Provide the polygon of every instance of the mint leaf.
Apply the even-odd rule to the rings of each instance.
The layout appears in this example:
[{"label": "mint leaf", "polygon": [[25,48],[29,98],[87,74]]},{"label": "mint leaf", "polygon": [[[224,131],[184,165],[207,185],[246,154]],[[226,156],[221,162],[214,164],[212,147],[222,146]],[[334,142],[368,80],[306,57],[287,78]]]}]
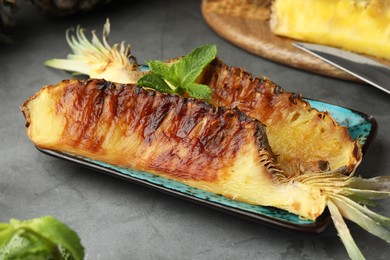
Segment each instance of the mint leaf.
[{"label": "mint leaf", "polygon": [[172,84],[176,86],[180,84],[180,80],[176,75],[174,72],[172,67],[171,67],[167,64],[161,61],[149,61],[147,62],[149,67],[152,72],[160,76]]},{"label": "mint leaf", "polygon": [[0,259],[7,260],[14,260],[18,259],[23,260],[27,259],[28,260],[53,259],[59,259],[59,253],[57,252],[57,248],[49,244],[44,241],[40,240],[35,236],[28,232],[24,230],[19,230],[12,238],[9,242],[0,252]]},{"label": "mint leaf", "polygon": [[7,223],[0,223],[0,250],[7,244],[14,234],[15,232],[14,228],[9,224]]},{"label": "mint leaf", "polygon": [[176,93],[180,95],[185,95],[186,93],[191,97],[203,99],[210,99],[211,91],[208,86],[194,83],[201,74],[206,66],[216,57],[217,50],[215,45],[205,45],[197,48],[187,55],[179,59],[171,65],[169,65],[161,61],[149,61],[148,63],[151,73],[147,74],[138,80],[137,84],[140,86],[152,88],[163,92],[172,93]]},{"label": "mint leaf", "polygon": [[64,260],[75,260],[75,259],[70,252],[70,251],[64,248],[62,249],[61,250],[61,255],[63,259]]},{"label": "mint leaf", "polygon": [[43,217],[34,219],[22,223],[26,225],[26,229],[27,228],[31,230],[55,244],[67,249],[72,255],[76,259],[82,259],[84,255],[84,249],[80,243],[80,239],[77,234],[63,223],[50,216]]},{"label": "mint leaf", "polygon": [[143,87],[152,88],[157,90],[161,92],[168,93],[173,93],[173,91],[160,75],[159,75],[152,73],[148,73],[150,74],[146,74],[138,80],[137,85]]},{"label": "mint leaf", "polygon": [[199,99],[204,99],[208,100],[210,98],[211,92],[210,88],[206,85],[194,83],[191,83],[186,85],[186,89],[189,95],[192,97]]},{"label": "mint leaf", "polygon": [[182,87],[186,88],[186,85],[194,82],[201,73],[208,63],[209,64],[216,56],[217,50],[215,45],[206,45],[198,47],[189,54],[181,59],[176,63],[172,65],[176,74],[176,75],[180,75],[180,83]]},{"label": "mint leaf", "polygon": [[84,249],[77,234],[63,223],[52,217],[48,216],[24,221],[11,219],[9,224],[7,223],[0,223],[0,259],[40,259],[44,256],[45,259],[62,259],[61,254],[64,253],[69,256],[68,259],[75,259],[73,260],[83,259],[84,255]]}]

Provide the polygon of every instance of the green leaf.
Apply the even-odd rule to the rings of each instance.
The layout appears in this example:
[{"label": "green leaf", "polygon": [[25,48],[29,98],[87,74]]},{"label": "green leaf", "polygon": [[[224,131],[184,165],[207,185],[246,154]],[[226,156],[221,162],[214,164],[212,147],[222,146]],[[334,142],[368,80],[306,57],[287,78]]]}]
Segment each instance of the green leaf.
[{"label": "green leaf", "polygon": [[329,210],[331,214],[331,217],[335,226],[335,227],[338,232],[339,236],[347,250],[348,254],[351,259],[365,259],[358,247],[353,239],[345,222],[344,221],[342,216],[338,208],[333,202],[332,200],[328,199],[327,201],[327,205]]},{"label": "green leaf", "polygon": [[61,251],[61,255],[63,259],[64,260],[75,260],[75,259],[70,252],[70,251],[64,248]]},{"label": "green leaf", "polygon": [[172,67],[171,67],[167,64],[161,61],[149,61],[147,62],[150,69],[153,73],[158,75],[160,76],[172,84],[172,85],[177,86],[180,84],[180,80],[176,75],[174,72]]},{"label": "green leaf", "polygon": [[390,218],[384,217],[353,201],[346,197],[335,194],[331,196],[332,202],[338,207],[341,214],[346,218],[354,222],[369,232],[379,237],[389,243],[390,243],[390,231],[386,229],[390,229]]},{"label": "green leaf", "polygon": [[182,95],[186,93],[191,97],[203,99],[210,99],[211,91],[208,86],[194,83],[201,74],[206,66],[216,57],[217,50],[215,45],[205,45],[197,48],[187,55],[179,59],[171,65],[169,65],[161,61],[149,61],[148,63],[152,76],[147,76],[148,74],[141,78],[137,83],[138,85],[155,89],[162,92],[175,93]]},{"label": "green leaf", "polygon": [[55,244],[60,245],[70,251],[70,252],[75,259],[83,259],[84,255],[84,249],[80,243],[80,239],[77,234],[63,223],[50,216],[43,217],[34,219],[22,223],[26,223],[26,228],[31,230]]},{"label": "green leaf", "polygon": [[0,259],[9,260],[14,260],[18,259],[22,260],[54,259],[60,259],[60,255],[56,246],[50,243],[40,240],[33,234],[25,230],[19,230],[12,238],[9,242],[0,252]]},{"label": "green leaf", "polygon": [[143,77],[138,80],[137,85],[143,87],[152,88],[157,90],[161,92],[168,93],[173,93],[173,91],[171,87],[167,84],[161,76],[153,73],[150,73],[143,76]]},{"label": "green leaf", "polygon": [[14,229],[10,224],[6,223],[0,223],[0,250],[7,244],[12,237],[15,231]]},{"label": "green leaf", "polygon": [[216,57],[217,50],[215,45],[204,45],[197,48],[185,57],[181,58],[178,62],[173,64],[172,67],[174,68],[175,74],[180,77],[180,82],[181,86],[186,87],[187,84],[193,83],[202,72],[205,67]]},{"label": "green leaf", "polygon": [[366,179],[359,177],[350,178],[348,181],[348,187],[363,190],[373,190],[390,193],[390,176],[377,176],[377,177]]},{"label": "green leaf", "polygon": [[166,76],[170,74],[170,67],[165,63],[161,61],[155,60],[157,61],[148,61],[147,63],[151,71],[152,71],[156,74],[163,76]]},{"label": "green leaf", "polygon": [[186,85],[186,89],[189,95],[192,97],[200,99],[204,99],[209,100],[211,97],[211,92],[210,88],[206,85],[194,83],[191,83]]},{"label": "green leaf", "polygon": [[[5,254],[9,255],[10,259],[42,259],[43,255],[51,256],[57,259],[61,258],[59,248],[68,251],[74,260],[83,259],[84,255],[84,249],[77,234],[63,223],[50,216],[49,216],[23,221],[11,219],[9,224],[1,223],[0,228],[0,246],[0,256]],[[11,229],[13,234],[9,233]]]}]

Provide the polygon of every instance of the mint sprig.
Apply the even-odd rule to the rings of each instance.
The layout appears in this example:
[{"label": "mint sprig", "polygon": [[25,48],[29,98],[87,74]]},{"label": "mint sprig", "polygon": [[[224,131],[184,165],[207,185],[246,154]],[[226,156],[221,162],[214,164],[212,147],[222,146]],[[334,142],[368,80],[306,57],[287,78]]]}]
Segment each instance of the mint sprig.
[{"label": "mint sprig", "polygon": [[216,56],[217,50],[215,45],[204,45],[197,48],[187,55],[181,58],[176,62],[170,65],[161,61],[148,61],[147,63],[151,71],[138,80],[137,85],[144,87],[152,88],[165,93],[176,93],[180,95],[186,94],[191,97],[207,100],[211,98],[211,89],[206,85],[196,83],[196,80],[200,75],[204,69]]},{"label": "mint sprig", "polygon": [[24,221],[14,219],[10,219],[10,223],[0,223],[0,259],[55,259],[80,260],[84,258],[84,249],[80,242],[80,239],[76,233],[63,223],[56,219],[50,216],[42,217]]}]

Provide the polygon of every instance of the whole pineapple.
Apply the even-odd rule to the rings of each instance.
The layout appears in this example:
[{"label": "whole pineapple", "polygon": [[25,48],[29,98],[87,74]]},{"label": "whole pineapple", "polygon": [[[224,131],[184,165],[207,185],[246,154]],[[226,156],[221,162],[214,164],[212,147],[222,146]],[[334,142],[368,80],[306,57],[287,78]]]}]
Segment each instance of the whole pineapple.
[{"label": "whole pineapple", "polygon": [[89,11],[94,7],[100,4],[107,4],[112,0],[28,0],[32,3],[37,6],[41,9],[47,12],[57,15],[66,15],[75,13],[81,11]]},{"label": "whole pineapple", "polygon": [[[84,12],[89,11],[95,7],[104,4],[108,4],[112,0],[27,0],[37,6],[42,10],[49,13],[60,16],[72,14],[79,12]],[[19,8],[17,4],[17,0],[0,0],[0,43],[2,42],[11,43],[12,41],[11,37],[6,33],[6,30],[14,25],[13,13],[15,13]]]},{"label": "whole pineapple", "polygon": [[10,37],[5,34],[5,31],[7,27],[12,25],[14,24],[14,20],[12,18],[12,13],[16,12],[18,8],[16,4],[16,0],[0,0],[0,42],[9,42],[11,41]]}]

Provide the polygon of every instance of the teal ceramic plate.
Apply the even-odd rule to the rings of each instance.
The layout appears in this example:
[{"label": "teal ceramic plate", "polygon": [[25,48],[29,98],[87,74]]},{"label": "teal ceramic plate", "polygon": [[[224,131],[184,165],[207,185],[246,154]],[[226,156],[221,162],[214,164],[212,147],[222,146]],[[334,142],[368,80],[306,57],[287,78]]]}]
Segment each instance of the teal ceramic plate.
[{"label": "teal ceramic plate", "polygon": [[[219,195],[193,188],[183,184],[147,173],[135,170],[124,168],[77,156],[39,148],[38,149],[46,154],[70,161],[108,174],[174,195],[195,202],[245,218],[255,221],[281,228],[286,228],[292,230],[313,233],[318,233],[324,230],[331,221],[328,212],[324,212],[316,221],[311,221],[302,219],[298,216],[276,208],[257,206],[241,202],[235,201]],[[313,100],[308,100],[312,107],[316,108],[321,111],[328,111],[338,123],[347,127],[351,135],[355,139],[359,139],[362,145],[363,155],[366,153],[369,146],[376,134],[377,126],[376,122],[374,118],[360,112],[337,106]]]}]

